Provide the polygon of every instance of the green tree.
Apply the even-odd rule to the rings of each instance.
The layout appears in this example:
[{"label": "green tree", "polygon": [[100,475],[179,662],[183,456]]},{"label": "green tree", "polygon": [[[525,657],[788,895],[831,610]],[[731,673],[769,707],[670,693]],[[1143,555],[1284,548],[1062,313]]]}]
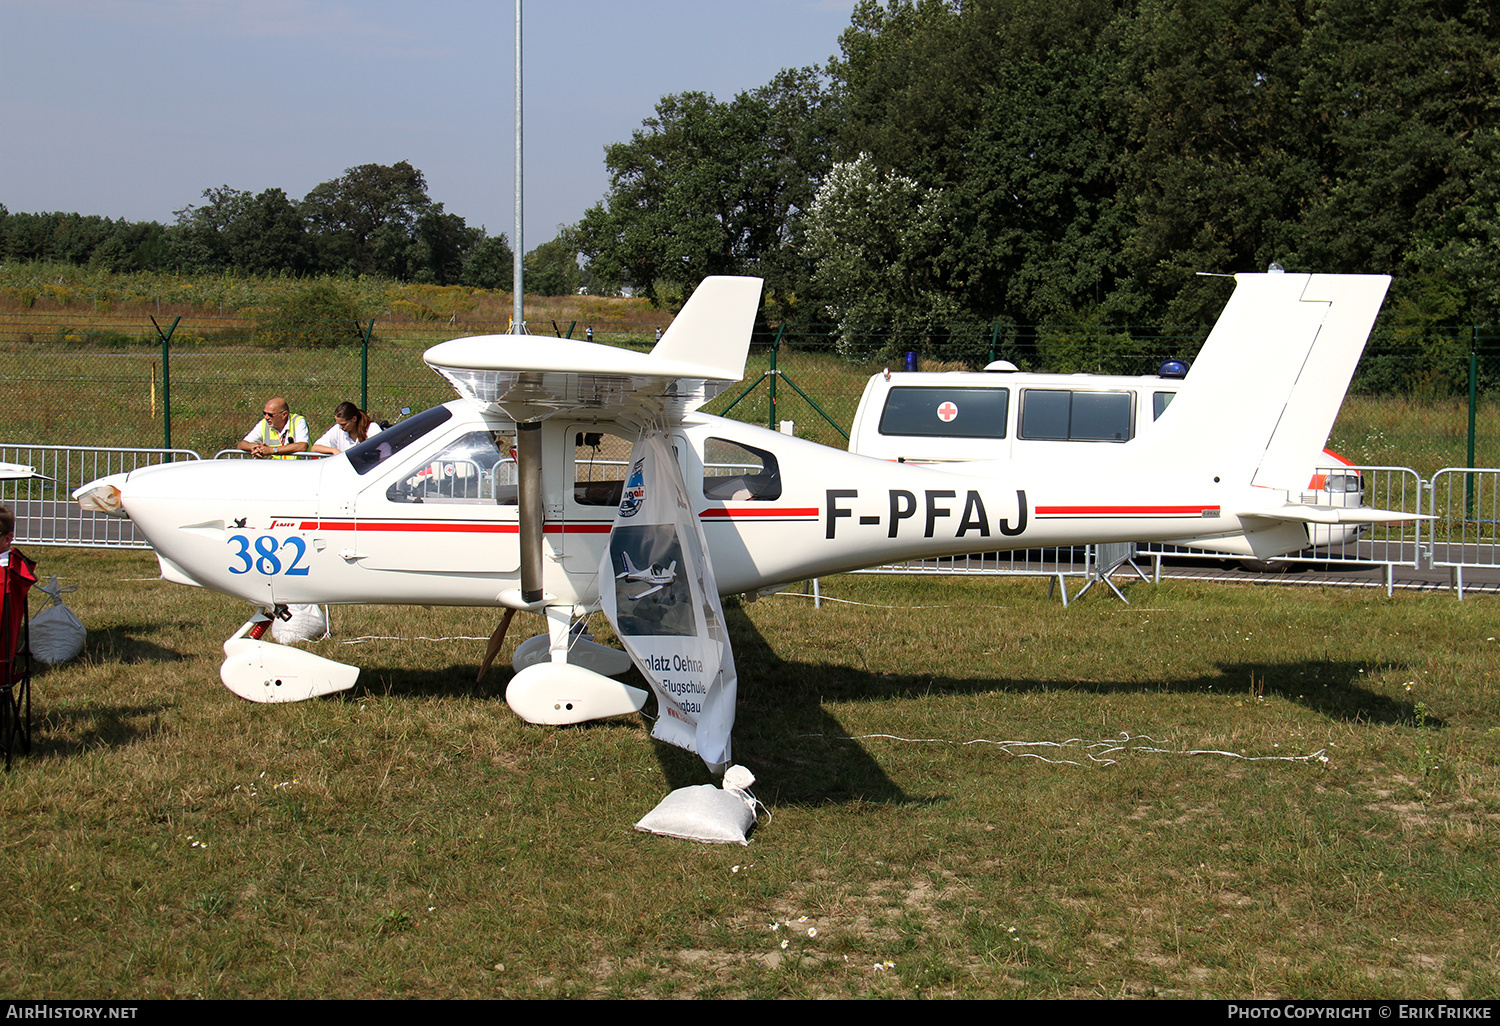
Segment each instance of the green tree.
[{"label": "green tree", "polygon": [[605,150],[612,183],[606,200],[588,211],[578,227],[579,249],[588,257],[591,273],[602,282],[631,284],[655,302],[684,293],[709,274],[760,274],[767,279],[767,296],[789,305],[808,270],[795,255],[780,252],[800,240],[798,223],[827,167],[827,121],[820,79],[814,70],[782,71],[772,83],[723,103],[701,92],[666,96],[630,142],[613,144]]},{"label": "green tree", "polygon": [[170,247],[167,240],[167,230],[158,222],[127,222],[122,219],[115,223],[114,231],[96,247],[90,257],[89,264],[115,272],[129,272],[160,269],[169,266]]},{"label": "green tree", "polygon": [[266,313],[258,323],[256,337],[258,342],[279,349],[308,348],[328,348],[359,345],[363,339],[365,316],[359,307],[355,291],[346,283],[326,278],[298,284],[293,292],[273,310]]},{"label": "green tree", "polygon": [[205,202],[175,211],[176,223],[171,234],[171,262],[182,269],[211,272],[234,269],[253,274],[305,273],[311,266],[311,247],[302,216],[280,188],[267,189],[257,195],[227,185],[202,191]]},{"label": "green tree", "polygon": [[1273,260],[1291,264],[1301,212],[1320,175],[1305,140],[1313,126],[1302,78],[1306,4],[1297,0],[1145,0],[1123,34],[1123,51],[1127,53],[1122,101],[1130,119],[1122,191],[1135,205],[1128,247],[1132,276],[1128,308],[1180,322],[1210,320],[1222,302],[1221,291],[1196,272],[1264,270]]},{"label": "green tree", "polygon": [[578,262],[579,252],[577,236],[571,227],[560,225],[555,239],[541,245],[526,255],[524,267],[526,291],[531,294],[546,296],[572,295],[577,292],[582,276]]},{"label": "green tree", "polygon": [[444,212],[442,203],[432,203],[417,219],[414,243],[410,252],[410,273],[412,280],[443,285],[457,283],[462,276],[466,256],[483,237],[482,229],[469,228],[461,216]]},{"label": "green tree", "polygon": [[835,165],[817,194],[807,225],[807,247],[817,269],[812,283],[825,314],[838,323],[838,349],[849,355],[860,354],[878,343],[893,348],[913,348],[954,316],[959,308],[936,273],[936,257],[945,234],[944,213],[947,208],[939,192],[921,187],[913,178],[880,170],[872,158],[863,155],[853,161]]},{"label": "green tree", "polygon": [[97,249],[117,231],[117,226],[127,224],[123,220],[117,223],[101,216],[59,212],[29,213],[9,213],[5,219],[4,255],[8,259],[52,261],[82,265],[87,264]]},{"label": "green tree", "polygon": [[959,176],[963,163],[963,143],[982,103],[984,75],[995,65],[981,54],[993,40],[981,39],[975,24],[978,5],[957,0],[891,0],[884,8],[875,0],[860,0],[840,41],[842,57],[830,62],[829,71],[839,90],[842,120],[837,136],[836,153],[842,161],[854,161],[864,154],[882,168],[896,169],[929,185],[947,185]]},{"label": "green tree", "polygon": [[248,201],[235,219],[223,231],[226,256],[228,265],[253,274],[274,274],[280,272],[301,275],[310,270],[312,251],[305,224],[299,211],[279,187],[263,191]]},{"label": "green tree", "polygon": [[1452,311],[1443,323],[1462,321],[1490,325],[1500,324],[1500,245],[1500,130],[1486,129],[1472,135],[1467,147],[1472,150],[1457,161],[1477,169],[1468,179],[1469,194],[1463,203],[1453,206],[1417,233],[1414,244],[1406,255],[1406,266],[1414,273],[1403,276],[1398,296],[1428,309],[1438,304],[1422,297],[1437,291],[1450,299]]},{"label": "green tree", "polygon": [[220,271],[232,266],[229,249],[231,232],[235,223],[243,217],[253,202],[253,195],[247,191],[232,188],[226,184],[217,188],[205,188],[202,193],[204,203],[185,207],[174,212],[176,229],[172,234],[172,260],[175,265],[188,272],[209,272]]},{"label": "green tree", "polygon": [[[1494,195],[1494,134],[1500,127],[1500,60],[1500,25],[1489,2],[1468,0],[1318,0],[1310,20],[1304,47],[1306,72],[1300,87],[1311,103],[1323,186],[1308,201],[1298,262],[1321,269],[1399,274],[1413,249],[1438,242],[1443,236],[1469,236],[1495,213],[1482,194]],[[1399,278],[1392,291],[1399,298],[1405,284]]]},{"label": "green tree", "polygon": [[1108,39],[1101,47],[1080,38],[1076,46],[1060,44],[1037,53],[1012,57],[999,69],[965,149],[970,166],[949,191],[953,231],[942,261],[951,286],[967,310],[982,319],[1009,318],[1031,323],[1072,316],[1080,307],[1105,305],[1123,274],[1131,208],[1120,196],[1125,129],[1116,101]]},{"label": "green tree", "polygon": [[378,275],[404,280],[416,280],[447,284],[462,277],[466,258],[482,236],[457,215],[448,214],[428,196],[423,173],[404,160],[392,166],[368,164],[350,168],[340,178],[318,185],[303,200],[299,208],[309,227],[315,249],[317,269],[325,273],[348,275]]},{"label": "green tree", "polygon": [[502,235],[492,237],[482,237],[466,254],[459,274],[458,283],[470,287],[510,291],[513,287],[513,253],[506,236]]}]

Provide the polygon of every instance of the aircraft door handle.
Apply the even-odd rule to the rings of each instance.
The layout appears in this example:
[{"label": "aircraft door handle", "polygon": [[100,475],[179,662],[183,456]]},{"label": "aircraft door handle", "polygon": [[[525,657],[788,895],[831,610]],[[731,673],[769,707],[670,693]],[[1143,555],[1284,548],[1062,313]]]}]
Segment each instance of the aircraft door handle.
[{"label": "aircraft door handle", "polygon": [[353,562],[357,560],[365,558],[367,554],[361,553],[349,548],[344,548],[339,551],[339,556],[347,562]]}]

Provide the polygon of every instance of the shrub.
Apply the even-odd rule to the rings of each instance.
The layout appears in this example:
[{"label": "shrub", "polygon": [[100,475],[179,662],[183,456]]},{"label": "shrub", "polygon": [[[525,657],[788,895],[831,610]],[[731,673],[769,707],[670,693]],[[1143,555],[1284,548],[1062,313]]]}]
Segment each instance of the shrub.
[{"label": "shrub", "polygon": [[327,280],[312,282],[289,293],[276,308],[263,315],[258,322],[257,341],[277,349],[303,347],[330,348],[345,345],[357,345],[362,342],[364,325],[354,295],[339,284]]}]

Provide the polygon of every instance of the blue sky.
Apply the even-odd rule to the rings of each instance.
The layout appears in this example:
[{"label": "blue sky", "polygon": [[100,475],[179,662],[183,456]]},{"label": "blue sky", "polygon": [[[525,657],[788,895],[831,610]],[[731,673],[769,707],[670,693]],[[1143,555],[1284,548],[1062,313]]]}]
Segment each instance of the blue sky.
[{"label": "blue sky", "polygon": [[[204,188],[225,185],[254,192],[279,186],[294,200],[355,164],[409,161],[425,173],[430,197],[492,234],[512,235],[514,0],[46,0],[0,0],[0,199],[11,212],[59,210],[170,223],[176,210],[198,201]],[[527,0],[524,7],[525,248],[551,240],[558,224],[574,222],[606,192],[603,147],[628,138],[664,94],[700,90],[723,99],[767,83],[779,69],[827,62],[850,18],[854,0]]]}]

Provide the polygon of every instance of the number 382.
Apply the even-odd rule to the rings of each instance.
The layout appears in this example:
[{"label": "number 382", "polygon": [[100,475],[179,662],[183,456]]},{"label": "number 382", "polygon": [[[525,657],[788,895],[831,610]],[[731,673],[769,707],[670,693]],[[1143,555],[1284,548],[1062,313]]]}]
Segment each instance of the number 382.
[{"label": "number 382", "polygon": [[228,568],[232,574],[245,574],[253,570],[261,575],[270,576],[282,574],[290,576],[308,576],[309,568],[302,563],[306,553],[306,543],[301,537],[293,536],[278,540],[275,536],[262,535],[251,538],[245,535],[235,534],[228,537],[227,542],[236,549],[231,555],[240,565],[231,564]]}]

